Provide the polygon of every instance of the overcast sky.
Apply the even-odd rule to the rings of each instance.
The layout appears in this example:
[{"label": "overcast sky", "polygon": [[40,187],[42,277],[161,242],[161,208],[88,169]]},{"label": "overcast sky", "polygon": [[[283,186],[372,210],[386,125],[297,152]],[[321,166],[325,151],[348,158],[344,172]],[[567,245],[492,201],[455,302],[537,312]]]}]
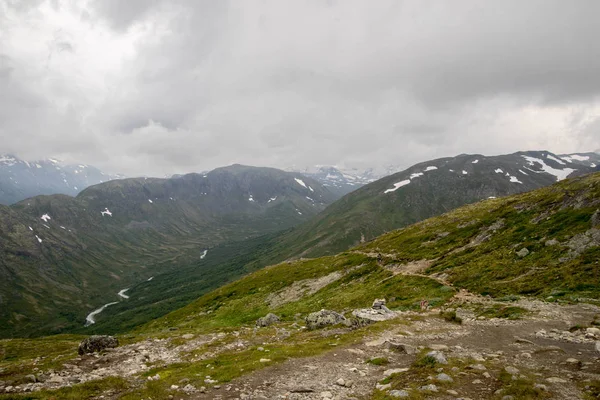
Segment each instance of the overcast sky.
[{"label": "overcast sky", "polygon": [[273,0],[245,1],[141,0],[0,0],[0,153],[12,153],[26,159],[52,157],[95,165],[105,170],[130,175],[155,175],[199,171],[234,163],[281,167],[327,164],[362,167],[391,164],[405,166],[432,158],[466,153],[499,154],[530,149],[545,149],[559,153],[600,150],[600,1],[501,1]]}]

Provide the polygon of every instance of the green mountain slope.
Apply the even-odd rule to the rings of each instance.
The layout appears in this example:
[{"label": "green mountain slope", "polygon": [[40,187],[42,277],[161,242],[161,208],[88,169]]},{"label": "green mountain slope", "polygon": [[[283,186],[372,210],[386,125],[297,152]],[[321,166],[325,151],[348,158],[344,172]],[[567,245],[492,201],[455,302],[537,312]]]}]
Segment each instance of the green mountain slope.
[{"label": "green mountain slope", "polygon": [[[0,284],[0,335],[34,334],[84,325],[86,314],[106,303],[118,300],[117,292],[149,279],[156,274],[199,263],[211,257],[210,248],[226,242],[243,240],[290,227],[307,220],[334,200],[334,196],[317,182],[299,175],[268,168],[257,168],[236,165],[215,170],[205,175],[193,174],[171,179],[129,179],[113,181],[90,187],[74,198],[62,195],[40,196],[25,200],[10,207],[0,206],[0,237],[5,238],[0,245],[0,276],[5,277]],[[206,273],[212,268],[218,268],[217,264],[211,263]]]},{"label": "green mountain slope", "polygon": [[[182,306],[194,298],[203,294],[210,288],[209,281],[228,282],[246,273],[284,260],[334,254],[373,238],[381,234],[483,199],[504,196],[547,186],[569,175],[575,175],[591,171],[600,156],[594,153],[571,158],[541,151],[489,157],[480,155],[464,155],[425,162],[362,187],[330,205],[321,213],[301,225],[277,234],[230,244],[224,247],[217,258],[182,267],[150,282],[142,282],[131,289],[131,298],[106,311],[95,330],[117,332],[129,329],[139,323],[161,316],[166,312]],[[203,272],[212,262],[216,263],[210,276]],[[397,182],[405,182],[405,185],[393,190]]]},{"label": "green mountain slope", "polygon": [[[530,295],[551,299],[600,298],[600,172],[567,180],[546,188],[500,199],[485,200],[386,234],[337,256],[286,262],[261,270],[204,296],[191,304],[141,328],[138,332],[157,332],[171,328],[202,330],[206,328],[234,326],[250,323],[270,311],[292,321],[296,314],[327,308],[342,311],[352,308],[368,307],[374,298],[387,298],[391,309],[417,309],[421,299],[428,299],[432,305],[440,305],[460,287],[477,293],[499,297],[507,295]],[[308,290],[287,303],[270,307],[268,299],[274,293],[281,293],[298,281],[319,279],[339,271],[339,277],[310,295]]]},{"label": "green mountain slope", "polygon": [[[507,393],[526,398],[545,398],[559,391],[550,378],[560,376],[559,370],[548,371],[548,366],[573,355],[586,360],[594,360],[593,343],[584,337],[597,331],[574,326],[572,343],[537,336],[541,326],[547,336],[551,326],[567,327],[573,320],[597,323],[590,304],[578,306],[578,316],[567,314],[576,308],[534,302],[539,313],[526,320],[514,321],[530,311],[517,305],[533,304],[532,299],[512,303],[516,297],[527,295],[553,303],[600,303],[600,173],[569,179],[545,188],[500,199],[485,200],[383,235],[338,255],[291,261],[267,267],[211,292],[184,307],[120,337],[122,347],[99,356],[77,358],[74,350],[80,337],[60,336],[30,340],[0,341],[0,377],[25,390],[29,373],[64,377],[62,383],[47,381],[39,385],[50,390],[0,396],[7,399],[93,398],[102,395],[125,400],[144,398],[215,398],[232,384],[231,397],[258,389],[288,393],[293,389],[317,392],[324,386],[347,393],[354,388],[336,382],[340,374],[360,384],[359,370],[372,375],[365,399],[395,398],[386,390],[407,388],[419,399],[424,392],[418,388],[428,383],[484,397],[479,385],[472,385],[475,364],[483,364],[493,385],[486,393],[499,399]],[[387,306],[394,311],[418,311],[397,315],[395,319],[368,324],[352,317],[352,310],[370,308],[374,299],[387,298]],[[304,329],[306,315],[322,309],[336,310],[355,323],[352,327],[338,325],[320,330]],[[320,365],[319,361],[329,362],[314,375],[322,374],[329,365],[339,368],[322,387],[306,380],[305,366]],[[255,328],[255,321],[271,311],[282,319],[269,328]],[[597,379],[591,382],[588,370],[583,377],[575,373],[571,383],[581,384],[581,392],[599,384]],[[452,387],[426,377],[439,373],[440,368],[457,381]],[[424,356],[433,349],[446,355],[448,364],[434,362]],[[290,368],[302,377],[302,386],[290,386],[287,372]],[[516,365],[523,376],[512,380],[505,367]],[[473,316],[461,327],[457,314],[459,309]],[[70,384],[68,377],[93,379],[82,384]],[[418,312],[424,299],[436,310]],[[543,390],[534,390],[534,384],[542,379],[549,385]],[[534,349],[532,358],[520,357],[525,347]],[[185,392],[183,384],[195,388],[207,387],[200,392]],[[392,387],[375,389],[375,383],[392,383]],[[99,380],[98,367],[111,373]],[[426,344],[422,352],[417,349],[418,343]],[[40,351],[51,356],[39,359]],[[461,303],[466,296],[472,299]]]},{"label": "green mountain slope", "polygon": [[589,153],[587,164],[569,163],[546,151],[531,151],[498,156],[468,155],[439,159],[417,164],[406,170],[371,183],[341,198],[316,217],[272,241],[270,254],[261,256],[267,261],[277,262],[290,257],[312,257],[337,253],[387,232],[480,200],[521,193],[550,185],[569,176],[575,176],[599,170],[599,166],[592,162],[600,158],[597,153]]}]

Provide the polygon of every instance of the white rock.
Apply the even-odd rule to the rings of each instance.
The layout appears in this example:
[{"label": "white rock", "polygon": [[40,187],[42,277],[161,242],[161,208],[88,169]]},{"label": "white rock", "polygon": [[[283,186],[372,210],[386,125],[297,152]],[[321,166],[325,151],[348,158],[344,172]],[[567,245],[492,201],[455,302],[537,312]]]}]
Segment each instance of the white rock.
[{"label": "white rock", "polygon": [[561,378],[555,377],[550,377],[545,380],[549,383],[565,383],[568,381],[566,380]]},{"label": "white rock", "polygon": [[386,377],[390,376],[394,374],[406,372],[410,369],[408,368],[394,368],[396,369],[391,369],[385,370],[383,374]]}]

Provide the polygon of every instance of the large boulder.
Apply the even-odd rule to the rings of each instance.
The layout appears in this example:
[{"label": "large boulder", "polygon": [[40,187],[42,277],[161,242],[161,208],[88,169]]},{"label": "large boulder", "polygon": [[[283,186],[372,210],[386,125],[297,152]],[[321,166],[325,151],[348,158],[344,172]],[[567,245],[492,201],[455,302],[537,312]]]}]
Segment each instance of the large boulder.
[{"label": "large boulder", "polygon": [[101,351],[108,348],[115,348],[119,345],[118,341],[115,337],[106,335],[93,335],[83,340],[80,344],[78,350],[78,355],[88,354]]},{"label": "large boulder", "polygon": [[334,325],[345,322],[346,318],[342,315],[334,311],[333,311],[323,309],[317,312],[310,313],[305,319],[306,324],[309,329],[316,329],[324,327],[330,325]]},{"label": "large boulder", "polygon": [[270,313],[263,317],[259,318],[256,322],[256,326],[259,327],[266,327],[279,322],[280,318],[276,315],[272,313]]}]

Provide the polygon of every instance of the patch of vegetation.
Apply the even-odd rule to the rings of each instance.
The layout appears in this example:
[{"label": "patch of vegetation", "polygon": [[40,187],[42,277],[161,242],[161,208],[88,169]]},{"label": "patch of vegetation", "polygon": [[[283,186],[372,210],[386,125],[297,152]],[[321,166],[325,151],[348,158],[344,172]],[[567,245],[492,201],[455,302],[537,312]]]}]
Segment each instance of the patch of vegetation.
[{"label": "patch of vegetation", "polygon": [[387,358],[381,357],[375,357],[377,358],[372,358],[366,361],[369,364],[380,366],[389,364],[389,360]]},{"label": "patch of vegetation", "polygon": [[490,307],[486,307],[479,311],[478,316],[483,316],[487,318],[499,318],[513,320],[519,319],[528,314],[530,312],[526,309],[521,307],[515,306],[506,306],[497,304]]},{"label": "patch of vegetation", "polygon": [[444,311],[440,311],[440,316],[446,321],[458,324],[462,324],[463,320],[458,316],[457,315],[455,310],[448,310]]},{"label": "patch of vegetation", "polygon": [[513,376],[505,371],[502,371],[499,376],[499,379],[502,385],[501,393],[496,396],[499,399],[505,396],[512,396],[516,399],[543,399],[551,397],[550,393],[539,388],[534,387],[535,382],[531,379],[522,375],[513,380]]},{"label": "patch of vegetation", "polygon": [[582,390],[584,394],[586,400],[595,400],[599,398],[600,398],[600,380],[594,380],[590,382],[581,383],[580,386],[582,386]]}]

